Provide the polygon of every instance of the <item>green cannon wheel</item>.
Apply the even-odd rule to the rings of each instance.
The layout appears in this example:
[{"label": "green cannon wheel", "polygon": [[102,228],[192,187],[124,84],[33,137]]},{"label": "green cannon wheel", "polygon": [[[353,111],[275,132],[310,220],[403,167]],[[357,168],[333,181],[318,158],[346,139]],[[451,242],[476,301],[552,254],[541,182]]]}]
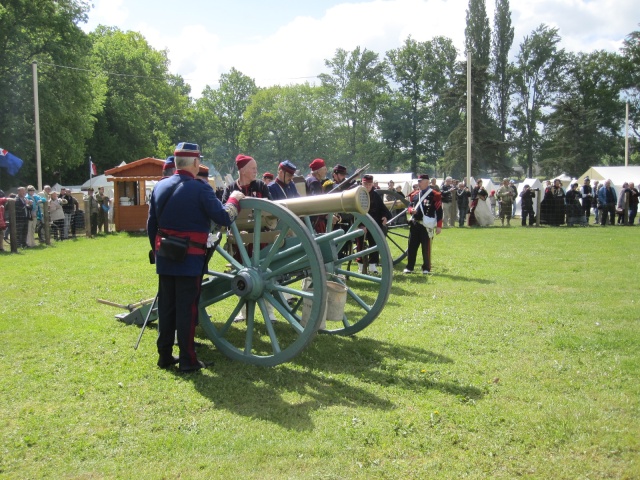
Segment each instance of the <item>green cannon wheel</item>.
[{"label": "green cannon wheel", "polygon": [[[314,337],[326,312],[327,285],[325,267],[322,263],[321,246],[301,220],[288,210],[272,202],[262,199],[247,198],[240,201],[243,213],[250,211],[251,233],[241,232],[236,221],[229,229],[233,254],[219,246],[216,251],[232,266],[229,272],[208,271],[209,277],[203,281],[199,311],[200,325],[219,350],[229,358],[260,366],[274,366],[290,360],[300,353]],[[299,303],[293,308],[289,303]]]},{"label": "green cannon wheel", "polygon": [[[345,286],[347,290],[346,303],[342,319],[335,321],[327,320],[326,326],[320,333],[343,335],[353,335],[370,325],[381,313],[388,300],[391,289],[393,274],[393,260],[383,231],[370,215],[355,214],[353,223],[347,232],[334,239],[336,252],[340,252],[346,243],[358,237],[362,238],[364,234],[363,227],[370,232],[373,242],[369,243],[364,242],[362,251],[351,251],[344,255],[337,255],[331,264],[327,265],[327,276],[329,280]],[[379,260],[377,265],[378,273],[359,273],[356,259],[364,255],[369,255],[369,260],[374,252],[378,254]]]},{"label": "green cannon wheel", "polygon": [[[316,233],[316,241],[322,246],[328,281],[343,286],[342,297],[330,288],[328,294],[330,308],[336,302],[344,302],[344,313],[327,319],[326,324],[319,333],[342,335],[352,335],[367,327],[379,316],[387,302],[391,289],[393,273],[393,260],[383,231],[370,215],[355,213],[353,217],[353,221],[347,230],[334,229],[332,220],[327,222],[327,233]],[[378,273],[360,273],[356,260],[364,255],[370,255],[377,252],[379,257],[377,267]],[[357,242],[365,237],[364,229],[369,231],[373,240],[370,245],[365,239],[360,252],[354,249]],[[306,218],[307,228],[311,229],[311,224]],[[333,214],[329,214],[327,218],[331,218]],[[346,299],[343,297],[346,290]],[[327,243],[331,248],[327,249]]]}]

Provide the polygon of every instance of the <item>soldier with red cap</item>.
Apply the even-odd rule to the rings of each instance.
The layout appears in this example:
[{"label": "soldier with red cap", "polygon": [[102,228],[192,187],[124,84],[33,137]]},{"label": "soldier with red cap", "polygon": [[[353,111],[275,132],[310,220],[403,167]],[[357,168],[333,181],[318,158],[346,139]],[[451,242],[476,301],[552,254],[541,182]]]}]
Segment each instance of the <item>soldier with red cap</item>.
[{"label": "soldier with red cap", "polygon": [[251,157],[240,153],[236,158],[235,162],[239,173],[239,179],[232,184],[227,186],[223,195],[223,203],[227,201],[233,191],[240,191],[247,197],[271,199],[267,185],[261,180],[256,180],[258,173],[257,162]]},{"label": "soldier with red cap", "polygon": [[[311,172],[305,179],[306,190],[307,196],[314,195],[320,195],[324,193],[323,185],[326,179],[327,168],[324,160],[320,158],[315,158],[309,165]],[[312,216],[310,219],[314,229],[318,233],[326,233],[326,216]]]}]

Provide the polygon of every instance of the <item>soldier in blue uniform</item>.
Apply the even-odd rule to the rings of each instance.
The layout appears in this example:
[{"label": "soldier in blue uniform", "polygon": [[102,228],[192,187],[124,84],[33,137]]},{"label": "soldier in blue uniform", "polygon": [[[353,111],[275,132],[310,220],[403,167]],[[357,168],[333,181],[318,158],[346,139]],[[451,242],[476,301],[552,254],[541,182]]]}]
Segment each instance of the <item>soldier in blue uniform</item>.
[{"label": "soldier in blue uniform", "polygon": [[279,164],[276,180],[268,185],[268,186],[272,200],[277,200],[289,198],[295,198],[301,196],[298,192],[295,184],[292,180],[297,168],[293,163],[288,160],[285,160]]},{"label": "soldier in blue uniform", "polygon": [[[158,367],[167,368],[177,363],[182,372],[195,371],[207,366],[196,358],[194,335],[198,319],[198,306],[208,237],[211,221],[228,227],[236,218],[240,208],[239,201],[245,196],[239,192],[233,192],[224,206],[216,197],[210,185],[195,180],[200,164],[200,152],[197,144],[179,143],[175,151],[176,172],[156,185],[151,197],[147,227],[148,237],[155,255],[156,271],[159,276],[158,303],[159,331],[157,345],[159,356]],[[171,259],[161,248],[162,238],[175,237],[188,240],[187,254],[183,260]],[[180,357],[173,357],[172,352],[176,330]]]}]

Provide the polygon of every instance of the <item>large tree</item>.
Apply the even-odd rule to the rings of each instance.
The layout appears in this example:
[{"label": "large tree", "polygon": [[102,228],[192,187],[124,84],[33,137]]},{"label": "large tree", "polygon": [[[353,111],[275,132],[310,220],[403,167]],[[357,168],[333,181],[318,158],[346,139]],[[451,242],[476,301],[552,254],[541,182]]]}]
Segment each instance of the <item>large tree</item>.
[{"label": "large tree", "polygon": [[542,170],[551,175],[564,172],[577,177],[592,166],[606,164],[611,160],[617,163],[622,159],[621,127],[623,123],[624,105],[620,98],[620,94],[626,79],[621,57],[617,54],[603,51],[598,51],[588,54],[567,54],[567,63],[558,94],[546,123],[543,147],[540,156]]},{"label": "large tree", "polygon": [[258,91],[254,80],[232,67],[229,72],[221,75],[219,81],[219,86],[216,90],[209,86],[205,87],[202,97],[196,101],[196,125],[201,131],[203,148],[206,156],[212,156],[221,172],[232,172],[234,167],[234,160],[241,148],[240,139],[245,123],[245,113],[252,100],[252,96]]},{"label": "large tree", "polygon": [[516,148],[519,162],[526,170],[529,177],[533,177],[533,168],[538,159],[541,144],[542,130],[548,115],[546,109],[551,106],[558,92],[566,62],[564,50],[558,48],[560,38],[556,28],[550,28],[545,25],[540,25],[528,36],[524,38],[517,56],[514,80],[516,95],[515,105],[512,111],[513,119],[511,124],[514,130],[514,144]]},{"label": "large tree", "polygon": [[418,42],[409,37],[402,47],[387,52],[387,58],[390,66],[392,83],[397,86],[392,101],[384,110],[383,137],[388,147],[397,149],[394,154],[404,152],[410,158],[409,171],[416,174],[428,166],[435,168],[436,163],[443,153],[443,148],[450,132],[447,104],[442,95],[451,85],[455,72],[456,49],[449,38],[438,37],[426,42]]},{"label": "large tree", "polygon": [[102,78],[106,86],[106,96],[103,109],[97,116],[97,121],[93,135],[87,144],[87,152],[101,170],[111,168],[124,161],[130,161],[152,156],[163,158],[171,152],[174,145],[180,140],[177,136],[184,131],[182,124],[184,118],[189,118],[189,88],[180,77],[168,73],[169,62],[166,51],[157,51],[137,32],[124,32],[116,28],[100,26],[91,35],[93,43],[92,56],[92,65],[98,76]]},{"label": "large tree", "polygon": [[332,159],[338,154],[331,136],[333,121],[329,107],[323,100],[322,87],[313,87],[306,83],[301,85],[277,86],[262,89],[253,96],[250,104],[245,113],[245,123],[241,143],[258,161],[261,169],[267,170],[274,169],[283,159],[289,159],[304,171],[311,160],[317,157]]},{"label": "large tree", "polygon": [[375,128],[379,118],[379,109],[385,99],[387,84],[385,76],[387,69],[386,62],[379,60],[378,54],[368,50],[356,47],[351,53],[339,48],[332,59],[324,61],[331,73],[322,73],[319,77],[327,95],[327,99],[334,109],[339,126],[337,142],[340,148],[344,149],[342,154],[335,160],[352,164],[362,164],[371,155],[375,155],[378,148]]},{"label": "large tree", "polygon": [[86,20],[87,2],[76,0],[7,0],[0,3],[0,136],[1,146],[21,157],[25,163],[15,180],[0,170],[0,185],[7,187],[20,183],[36,183],[36,165],[32,61],[38,61],[39,103],[43,181],[48,184],[62,179],[69,182],[77,180],[74,175],[84,158],[84,141],[90,135],[93,124],[91,115],[96,109],[91,76],[85,71],[90,43],[86,34],[77,25]]},{"label": "large tree", "polygon": [[512,67],[509,61],[509,52],[513,43],[514,31],[511,20],[511,14],[509,0],[496,0],[492,46],[493,53],[492,58],[492,102],[499,133],[499,144],[498,149],[499,163],[506,166],[509,162],[507,157],[508,153],[507,137],[508,133],[508,123],[511,88]]}]

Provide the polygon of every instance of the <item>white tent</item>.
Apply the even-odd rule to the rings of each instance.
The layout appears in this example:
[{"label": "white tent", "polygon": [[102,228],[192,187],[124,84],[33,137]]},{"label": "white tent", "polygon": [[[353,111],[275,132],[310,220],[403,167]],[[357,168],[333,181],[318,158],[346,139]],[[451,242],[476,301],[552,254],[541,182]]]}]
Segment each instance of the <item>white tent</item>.
[{"label": "white tent", "polygon": [[93,187],[96,192],[99,187],[104,187],[105,190],[104,193],[111,198],[113,198],[114,188],[113,181],[108,181],[106,175],[102,174],[93,177],[82,184],[81,190],[86,191],[90,186]]},{"label": "white tent", "polygon": [[387,189],[388,185],[388,182],[392,180],[394,183],[394,188],[398,186],[402,186],[402,192],[407,196],[412,190],[412,182],[413,182],[411,173],[392,174],[380,173],[372,173],[375,182],[377,181],[380,188]]},{"label": "white tent", "polygon": [[537,208],[538,196],[541,200],[544,193],[544,187],[541,182],[537,179],[533,178],[527,178],[517,186],[518,197],[516,199],[516,215],[521,216],[521,200],[520,195],[524,189],[524,185],[529,185],[533,189],[539,188],[539,191],[534,193],[536,193],[536,197],[533,203],[534,213],[537,214]]},{"label": "white tent", "polygon": [[578,179],[579,184],[582,185],[585,177],[589,175],[592,186],[595,180],[597,180],[602,184],[606,180],[610,178],[618,195],[624,182],[634,182],[637,188],[640,182],[640,166],[632,166],[626,167],[622,166],[616,167],[600,167],[596,166],[590,168],[582,175]]}]

